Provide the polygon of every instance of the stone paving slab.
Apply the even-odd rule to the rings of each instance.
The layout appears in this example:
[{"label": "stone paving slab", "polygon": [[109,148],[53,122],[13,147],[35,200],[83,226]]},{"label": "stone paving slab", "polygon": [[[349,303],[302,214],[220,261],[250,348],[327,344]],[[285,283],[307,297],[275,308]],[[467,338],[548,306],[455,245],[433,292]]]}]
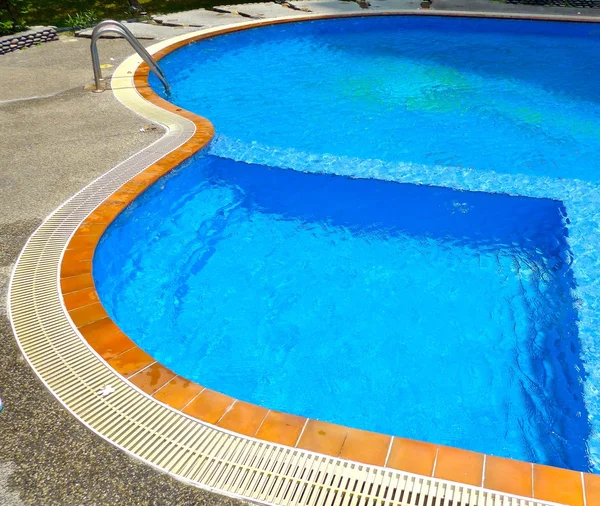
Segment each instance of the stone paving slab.
[{"label": "stone paving slab", "polygon": [[215,6],[213,9],[218,12],[223,12],[227,13],[238,14],[245,17],[257,19],[276,18],[295,16],[305,16],[306,12],[283,6],[283,5],[271,2],[266,2],[264,3],[243,4],[233,5],[227,5]]},{"label": "stone paving slab", "polygon": [[359,12],[363,9],[356,2],[352,1],[326,0],[300,0],[298,1],[291,1],[290,4],[304,12],[312,12],[318,14],[335,14],[346,13]]},{"label": "stone paving slab", "polygon": [[518,4],[508,4],[503,2],[488,0],[433,0],[431,7],[432,10],[452,10],[474,12],[498,13],[509,14],[513,13],[524,14],[570,16],[600,17],[600,10],[591,8],[577,8],[545,6]]},{"label": "stone paving slab", "polygon": [[[135,22],[126,22],[124,24],[133,34],[137,39],[150,39],[163,40],[196,30],[194,27],[172,26],[163,26],[158,24],[154,24]],[[91,38],[92,32],[92,28],[78,31],[74,34],[78,37],[82,37]],[[122,38],[122,36],[112,33],[101,35],[101,38]]]},{"label": "stone paving slab", "polygon": [[381,11],[410,10],[415,10],[420,9],[421,0],[368,0],[370,4],[369,10],[374,11],[374,10]]},{"label": "stone paving slab", "polygon": [[153,20],[163,26],[178,27],[210,27],[233,23],[237,21],[241,21],[239,16],[234,14],[219,12],[203,9],[196,9],[182,12],[153,16]]}]

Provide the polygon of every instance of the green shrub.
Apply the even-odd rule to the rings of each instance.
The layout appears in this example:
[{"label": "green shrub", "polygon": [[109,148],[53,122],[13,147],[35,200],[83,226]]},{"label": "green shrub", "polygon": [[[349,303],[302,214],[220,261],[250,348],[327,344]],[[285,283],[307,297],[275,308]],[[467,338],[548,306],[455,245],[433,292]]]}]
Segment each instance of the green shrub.
[{"label": "green shrub", "polygon": [[31,5],[30,0],[0,0],[0,35],[8,35],[26,29],[27,27],[23,17],[28,11]]},{"label": "green shrub", "polygon": [[96,24],[97,20],[97,12],[94,10],[88,10],[81,12],[77,12],[74,17],[69,14],[64,22],[65,26],[75,29],[85,28]]}]

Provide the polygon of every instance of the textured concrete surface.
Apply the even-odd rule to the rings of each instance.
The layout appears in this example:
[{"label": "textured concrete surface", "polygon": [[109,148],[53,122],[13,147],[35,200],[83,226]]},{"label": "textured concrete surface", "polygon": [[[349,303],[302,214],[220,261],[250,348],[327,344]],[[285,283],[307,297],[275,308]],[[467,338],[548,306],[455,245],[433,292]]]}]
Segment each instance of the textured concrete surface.
[{"label": "textured concrete surface", "polygon": [[526,14],[552,15],[575,16],[581,15],[593,17],[600,17],[600,13],[598,9],[586,8],[572,8],[515,4],[507,4],[503,2],[488,0],[433,0],[432,9],[441,11],[448,10],[455,10],[477,12],[521,13]]},{"label": "textured concrete surface", "polygon": [[158,15],[153,17],[154,21],[165,26],[181,26],[204,27],[209,27],[218,26],[224,24],[228,24],[240,21],[240,17],[238,15],[226,13],[220,13],[204,9],[197,9],[195,10],[173,13],[166,15]]},{"label": "textured concrete surface", "polygon": [[[93,75],[90,52],[90,40],[68,36],[60,36],[59,40],[0,56],[0,105],[12,100],[34,99],[54,95],[92,82]],[[124,41],[100,40],[98,44],[100,62],[104,67],[103,74],[108,77],[123,59],[133,53],[131,47]]]},{"label": "textured concrete surface", "polygon": [[[162,40],[189,32],[195,30],[181,26],[177,26],[174,28],[170,28],[156,24],[143,23],[138,22],[123,23],[133,34],[137,39]],[[76,32],[77,37],[91,38],[92,32],[93,29],[89,29],[81,30]],[[110,33],[101,36],[101,38],[106,39],[122,38],[121,35]]]},{"label": "textured concrete surface", "polygon": [[[183,484],[130,457],[95,435],[63,408],[45,388],[21,356],[7,318],[6,293],[12,267],[27,238],[50,212],[89,182],[161,135],[160,129],[122,106],[110,92],[95,94],[83,90],[83,84],[92,80],[88,44],[81,40],[71,41],[63,40],[0,57],[0,101],[12,100],[0,104],[0,395],[5,403],[0,415],[0,506],[175,505],[215,504],[231,505],[240,503]],[[115,67],[131,51],[123,40],[102,41],[103,62],[112,55]],[[33,98],[54,93],[50,98]]]},{"label": "textured concrete surface", "polygon": [[359,4],[355,2],[351,2],[335,0],[300,0],[298,1],[292,1],[288,3],[299,9],[306,12],[312,12],[318,14],[334,14],[341,13],[360,12],[362,9]]},{"label": "textured concrete surface", "polygon": [[305,16],[306,13],[272,2],[262,2],[264,3],[243,4],[225,5],[221,5],[214,7],[214,11],[236,14],[245,17],[259,19],[276,18],[292,16]]},{"label": "textured concrete surface", "polygon": [[403,10],[413,10],[420,9],[421,0],[368,0],[370,5],[369,10],[374,11],[380,11]]}]

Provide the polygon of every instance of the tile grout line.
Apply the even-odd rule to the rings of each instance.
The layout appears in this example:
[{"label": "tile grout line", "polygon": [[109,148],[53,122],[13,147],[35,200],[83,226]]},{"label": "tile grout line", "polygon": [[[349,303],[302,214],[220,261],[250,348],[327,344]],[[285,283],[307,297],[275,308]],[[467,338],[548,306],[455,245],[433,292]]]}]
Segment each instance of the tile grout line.
[{"label": "tile grout line", "polygon": [[481,487],[484,487],[485,477],[485,473],[487,460],[487,456],[485,453],[483,457],[483,462],[481,480]]},{"label": "tile grout line", "polygon": [[582,491],[583,497],[583,502],[584,506],[587,506],[587,502],[586,493],[584,476],[583,472],[580,472],[581,480]]},{"label": "tile grout line", "polygon": [[339,453],[334,457],[340,458],[343,451],[343,449],[348,439],[349,435],[351,429],[348,427],[345,435],[344,440],[340,448]]},{"label": "tile grout line", "polygon": [[394,444],[395,437],[393,436],[391,436],[390,442],[387,453],[384,463],[383,467],[387,467],[388,461],[391,453],[393,442]]},{"label": "tile grout line", "polygon": [[305,431],[307,425],[309,421],[309,418],[306,418],[305,422],[301,431],[298,437],[294,446],[294,448],[298,448],[298,445]]},{"label": "tile grout line", "polygon": [[154,360],[153,362],[143,367],[129,376],[125,376],[123,375],[127,380],[131,380],[132,379],[136,376],[152,366],[158,363],[158,361]]},{"label": "tile grout line", "polygon": [[435,473],[437,465],[437,463],[439,452],[439,447],[437,447],[436,450],[436,455],[435,455],[433,467],[431,477],[435,477]]},{"label": "tile grout line", "polygon": [[269,415],[272,411],[271,409],[268,409],[267,412],[256,430],[253,434],[253,438],[258,433]]},{"label": "tile grout line", "polygon": [[232,404],[231,402],[231,406],[230,404],[225,411],[221,416],[215,423],[215,425],[219,426],[218,425],[223,419],[233,408],[238,402],[237,398],[236,400],[235,398]]},{"label": "tile grout line", "polygon": [[160,387],[154,392],[151,394],[153,398],[159,391],[160,391],[164,388],[170,383],[174,381],[179,376],[175,374],[172,378]]},{"label": "tile grout line", "polygon": [[[107,364],[109,364],[113,370],[117,371],[116,370],[109,362],[116,358],[120,357],[124,354],[128,352],[137,347],[137,345],[133,344],[133,346],[119,353],[107,360],[105,360]],[[94,347],[92,346],[91,345],[87,339],[80,330],[80,327],[76,328],[79,332],[84,338],[89,345],[96,351]]]},{"label": "tile grout line", "polygon": [[181,409],[180,411],[183,412],[185,408],[186,408],[196,399],[206,390],[206,387],[203,387],[201,391],[190,399]]}]

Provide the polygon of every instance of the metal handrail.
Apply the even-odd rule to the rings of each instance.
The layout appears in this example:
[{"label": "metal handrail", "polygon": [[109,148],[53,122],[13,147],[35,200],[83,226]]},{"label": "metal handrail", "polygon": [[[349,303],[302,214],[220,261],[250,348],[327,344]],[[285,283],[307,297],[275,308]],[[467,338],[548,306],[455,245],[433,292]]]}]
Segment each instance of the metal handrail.
[{"label": "metal handrail", "polygon": [[167,93],[171,90],[164,73],[158,64],[154,59],[140,43],[128,28],[123,24],[114,20],[106,20],[97,24],[92,31],[92,36],[90,45],[94,75],[96,92],[104,91],[100,87],[100,81],[103,80],[101,72],[97,47],[97,40],[105,33],[112,32],[123,36],[148,65],[162,83]]}]

